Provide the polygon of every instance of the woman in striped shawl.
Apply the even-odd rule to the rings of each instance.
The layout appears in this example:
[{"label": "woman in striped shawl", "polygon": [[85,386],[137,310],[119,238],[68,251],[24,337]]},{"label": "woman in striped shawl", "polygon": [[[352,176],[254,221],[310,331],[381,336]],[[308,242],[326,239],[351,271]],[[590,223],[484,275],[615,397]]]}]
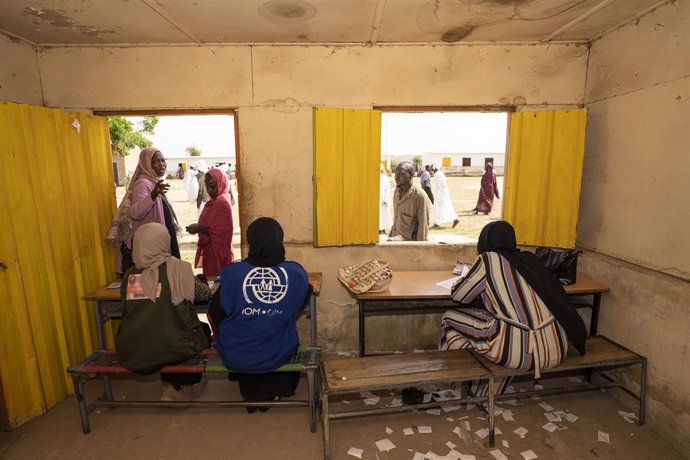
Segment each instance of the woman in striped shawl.
[{"label": "woman in striped shawl", "polygon": [[[445,313],[442,320],[440,350],[472,348],[494,363],[513,369],[534,370],[536,379],[540,377],[540,370],[558,366],[568,351],[568,339],[572,340],[577,350],[583,355],[586,332],[584,323],[572,306],[561,284],[541,263],[533,253],[517,250],[514,228],[506,221],[494,221],[484,227],[480,235],[477,247],[479,257],[465,277],[458,280],[451,290],[453,300],[466,307],[450,310]],[[488,389],[485,382],[479,382],[471,389],[479,396],[485,396]],[[501,394],[509,382],[496,380],[497,394]]]}]

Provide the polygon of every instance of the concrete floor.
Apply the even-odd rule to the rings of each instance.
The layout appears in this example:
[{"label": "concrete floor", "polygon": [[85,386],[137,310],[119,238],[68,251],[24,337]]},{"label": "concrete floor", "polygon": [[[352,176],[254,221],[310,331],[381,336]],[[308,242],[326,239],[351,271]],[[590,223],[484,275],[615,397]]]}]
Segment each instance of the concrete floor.
[{"label": "concrete floor", "polygon": [[[302,408],[274,408],[266,413],[247,414],[244,409],[99,409],[90,415],[92,433],[83,435],[74,397],[69,397],[46,414],[9,433],[0,433],[0,459],[181,459],[210,458],[246,460],[281,459],[309,460],[323,458],[321,426],[315,434],[309,431],[307,410]],[[499,415],[495,421],[502,434],[496,436],[496,447],[508,458],[523,459],[521,453],[531,449],[541,459],[677,459],[683,456],[646,426],[628,423],[617,411],[637,411],[633,399],[613,398],[613,390],[517,400],[517,405],[502,403],[501,408],[513,411],[514,421],[506,421]],[[425,411],[331,421],[331,451],[333,459],[355,459],[347,453],[351,447],[362,449],[362,459],[472,459],[504,458],[487,446],[488,438],[482,440],[474,433],[487,425],[478,408],[462,408],[434,415]],[[154,377],[114,381],[115,398],[158,399],[162,386]],[[225,399],[238,397],[237,383],[214,377],[201,399]],[[540,403],[548,403],[553,409],[576,415],[578,420],[555,422],[559,429],[551,433],[541,427],[548,422]],[[355,394],[333,405],[337,410],[365,408],[361,395]],[[87,382],[87,395],[92,398],[101,391],[100,380]],[[378,451],[376,441],[388,438],[396,447],[387,452]],[[378,405],[388,404],[395,395],[384,392]],[[306,396],[306,383],[303,379],[298,390],[298,397]],[[599,431],[608,433],[610,444],[598,440]],[[523,439],[512,431],[520,427],[528,430]],[[431,434],[419,434],[419,427],[431,427]],[[517,391],[532,383],[514,384]],[[404,428],[413,428],[414,434],[404,435]]]}]

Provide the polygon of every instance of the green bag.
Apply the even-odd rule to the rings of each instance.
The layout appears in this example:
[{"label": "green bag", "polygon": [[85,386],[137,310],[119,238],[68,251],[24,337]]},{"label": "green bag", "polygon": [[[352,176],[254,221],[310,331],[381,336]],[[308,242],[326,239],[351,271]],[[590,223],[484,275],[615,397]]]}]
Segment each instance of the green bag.
[{"label": "green bag", "polygon": [[172,305],[169,282],[167,276],[166,263],[159,266],[160,295],[154,302],[147,298],[131,300],[127,300],[126,293],[130,280],[134,282],[141,271],[135,268],[131,269],[124,276],[121,284],[122,320],[116,336],[116,349],[120,363],[129,370],[143,374],[155,373],[166,365],[179,363],[196,355],[202,350],[209,347],[209,340],[203,330],[195,310],[191,302],[185,301],[177,305]]}]

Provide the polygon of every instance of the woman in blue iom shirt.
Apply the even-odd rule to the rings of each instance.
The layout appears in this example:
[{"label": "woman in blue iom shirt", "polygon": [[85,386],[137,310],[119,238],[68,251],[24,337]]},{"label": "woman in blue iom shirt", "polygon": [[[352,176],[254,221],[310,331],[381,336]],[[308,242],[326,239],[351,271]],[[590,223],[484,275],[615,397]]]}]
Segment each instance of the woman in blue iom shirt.
[{"label": "woman in blue iom shirt", "polygon": [[[271,372],[290,361],[299,344],[296,328],[296,315],[304,306],[312,291],[306,270],[298,263],[285,260],[285,250],[283,244],[283,231],[279,223],[271,218],[262,217],[251,223],[247,230],[249,253],[247,259],[227,265],[221,270],[219,296],[220,302],[212,302],[209,311],[211,322],[217,326],[216,345],[225,367],[241,373],[238,378],[241,393],[245,401],[269,401],[294,395],[299,379],[299,373],[277,373]],[[256,412],[257,407],[247,407],[249,413]],[[264,413],[269,407],[260,407]]]}]

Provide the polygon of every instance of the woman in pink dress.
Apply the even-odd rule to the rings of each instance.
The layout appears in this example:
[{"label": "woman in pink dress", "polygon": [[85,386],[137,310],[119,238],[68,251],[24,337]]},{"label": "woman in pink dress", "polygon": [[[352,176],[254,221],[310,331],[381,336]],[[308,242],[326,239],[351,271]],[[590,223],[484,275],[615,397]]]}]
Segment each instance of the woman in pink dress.
[{"label": "woman in pink dress", "polygon": [[207,193],[211,199],[206,203],[197,223],[185,227],[189,233],[199,235],[194,267],[201,267],[205,276],[219,276],[221,268],[234,261],[234,256],[232,247],[233,225],[232,210],[226,175],[220,170],[215,168],[208,171],[204,178]]}]

